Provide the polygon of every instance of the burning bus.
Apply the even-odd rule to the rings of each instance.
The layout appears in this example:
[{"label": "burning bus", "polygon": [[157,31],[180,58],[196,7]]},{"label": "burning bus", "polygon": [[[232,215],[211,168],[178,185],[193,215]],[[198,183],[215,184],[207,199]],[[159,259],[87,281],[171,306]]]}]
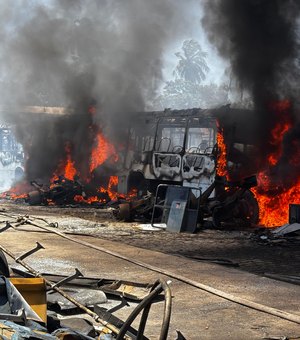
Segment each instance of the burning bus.
[{"label": "burning bus", "polygon": [[[29,204],[92,204],[104,207],[108,202],[125,203],[137,199],[138,203],[130,204],[130,208],[142,206],[141,212],[147,210],[148,219],[156,190],[159,185],[175,185],[190,189],[200,206],[200,219],[212,218],[215,225],[234,220],[257,224],[259,218],[261,225],[272,226],[287,223],[289,202],[296,203],[295,198],[291,201],[290,196],[297,197],[298,186],[284,186],[277,170],[282,170],[283,141],[290,136],[291,119],[289,102],[285,101],[271,105],[270,110],[278,118],[267,131],[259,121],[259,114],[253,110],[240,109],[224,106],[217,109],[209,109],[167,110],[159,112],[147,112],[134,114],[127,126],[122,126],[122,136],[117,143],[99,122],[95,122],[93,113],[81,111],[77,114],[64,109],[46,108],[35,110],[28,108],[26,112],[32,112],[31,124],[24,123],[24,129],[29,129],[32,133],[23,134],[23,143],[26,155],[26,178],[27,184],[33,181],[43,185],[34,188],[42,195],[34,194],[34,201],[29,194]],[[29,192],[26,186],[21,185],[8,191],[24,198]],[[57,139],[57,132],[64,130],[70,126],[77,127],[67,134],[61,134]],[[57,184],[65,190],[54,191],[55,197],[47,194],[57,188]],[[257,179],[252,174],[257,174],[258,187],[254,188]],[[145,204],[144,198],[153,196]],[[82,145],[78,149],[78,140]],[[51,157],[43,157],[51,153]]]},{"label": "burning bus", "polygon": [[200,200],[200,218],[213,217],[214,224],[220,226],[221,222],[237,219],[253,223],[258,223],[258,204],[253,194],[249,189],[257,184],[254,175],[258,165],[253,162],[255,148],[251,140],[251,128],[248,129],[248,135],[240,135],[238,127],[242,122],[243,117],[249,117],[249,113],[245,114],[245,110],[231,109],[227,106],[214,110],[191,109],[187,110],[166,110],[162,112],[156,112],[139,114],[129,131],[127,147],[124,156],[123,165],[119,173],[118,192],[125,194],[136,188],[141,195],[149,191],[154,193],[159,184],[172,185],[176,184],[185,187],[195,188],[199,190],[192,190],[195,198]]},{"label": "burning bus", "polygon": [[[248,123],[248,134],[240,132],[239,126],[246,124],[242,120],[250,115],[249,111],[234,109],[226,106],[213,110],[192,109],[184,110],[167,110],[160,112],[147,112],[135,114],[133,122],[128,128],[127,139],[119,148],[112,144],[101,128],[93,123],[93,110],[84,116],[86,120],[85,141],[89,147],[77,157],[76,144],[68,139],[60,150],[59,154],[51,158],[51,167],[42,167],[40,173],[49,176],[49,184],[35,182],[39,177],[34,178],[27,176],[36,189],[28,194],[28,204],[97,204],[104,205],[109,201],[132,201],[134,195],[145,206],[144,196],[149,193],[153,197],[159,184],[174,185],[190,189],[194,200],[200,204],[199,219],[205,219],[211,216],[215,225],[219,226],[222,222],[235,220],[258,223],[258,207],[255,197],[249,189],[255,185],[255,179],[252,175],[257,171],[257,165],[254,161],[255,148],[251,139],[253,134]],[[36,126],[45,128],[49,126],[64,127],[70,125],[70,119],[82,121],[82,114],[71,115],[69,111],[56,110],[48,108],[42,111],[52,113],[43,118],[50,123]],[[39,168],[31,165],[40,166],[40,157],[35,163],[36,153],[31,152],[30,145],[36,145],[31,143],[26,143],[28,156],[27,160],[33,175]],[[153,199],[148,203],[148,219],[152,209]],[[52,130],[46,130],[41,136],[48,135]],[[42,115],[35,115],[38,124]],[[38,108],[31,108],[32,115]],[[41,140],[46,149],[50,147]],[[32,128],[36,130],[35,123]]]}]

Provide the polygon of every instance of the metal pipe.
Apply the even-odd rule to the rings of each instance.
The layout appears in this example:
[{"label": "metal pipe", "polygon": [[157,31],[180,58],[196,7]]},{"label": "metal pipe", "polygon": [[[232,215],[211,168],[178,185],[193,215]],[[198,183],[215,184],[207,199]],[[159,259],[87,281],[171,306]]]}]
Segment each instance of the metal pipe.
[{"label": "metal pipe", "polygon": [[[100,318],[99,315],[94,312],[76,300],[71,296],[66,293],[54,283],[50,281],[45,278],[37,271],[21,259],[15,256],[11,251],[4,247],[5,246],[0,245],[0,249],[9,256],[14,259],[16,263],[20,264],[36,277],[42,278],[45,282],[50,288],[58,293],[71,302],[86,313],[92,317],[95,321],[100,323],[107,328],[117,335],[119,334],[119,329],[112,324]],[[126,335],[125,335],[124,334],[124,339],[132,339]]]},{"label": "metal pipe", "polygon": [[66,235],[62,232],[38,225],[29,221],[27,223],[42,229],[49,231],[73,242],[87,247],[110,255],[124,260],[128,262],[161,274],[165,275],[212,294],[233,302],[253,309],[259,311],[290,321],[300,324],[300,316],[295,314],[290,313],[249,300],[242,298],[236,296],[232,294],[224,292],[220,290],[188,278],[182,275],[148,264],[144,262],[129,258],[119,253],[106,249],[103,247],[97,246],[81,240],[78,240]]},{"label": "metal pipe", "polygon": [[144,310],[141,318],[140,325],[138,330],[137,339],[142,339],[148,315],[151,305],[156,297],[163,291],[165,292],[165,302],[161,332],[158,340],[166,340],[167,338],[169,327],[171,311],[171,296],[170,289],[167,283],[162,280],[157,280],[152,288],[152,292],[141,301],[132,312],[127,319],[120,330],[120,332],[116,339],[117,340],[122,339],[127,330],[142,310]]},{"label": "metal pipe", "polygon": [[75,243],[80,244],[84,246],[124,260],[131,263],[135,264],[139,266],[170,277],[202,290],[225,299],[246,307],[250,308],[272,315],[276,316],[280,318],[300,324],[300,316],[295,314],[289,313],[279,309],[271,307],[249,300],[227,293],[215,288],[196,281],[188,278],[184,276],[149,264],[141,261],[129,258],[126,256],[116,252],[92,244],[81,240],[78,240],[67,235],[62,232],[38,225],[27,220],[27,223],[36,227],[49,231],[66,239]]}]

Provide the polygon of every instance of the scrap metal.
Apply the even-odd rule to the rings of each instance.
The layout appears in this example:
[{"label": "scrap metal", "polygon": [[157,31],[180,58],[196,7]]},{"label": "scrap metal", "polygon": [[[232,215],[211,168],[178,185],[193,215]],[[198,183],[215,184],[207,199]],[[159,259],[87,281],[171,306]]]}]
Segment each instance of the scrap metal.
[{"label": "scrap metal", "polygon": [[[63,290],[60,288],[56,286],[56,284],[50,281],[45,278],[37,271],[21,259],[20,259],[13,253],[2,245],[0,245],[0,249],[9,256],[13,259],[14,259],[16,263],[20,264],[36,277],[43,278],[47,286],[51,289],[55,291],[71,302],[86,313],[92,317],[95,321],[100,323],[111,331],[115,334],[119,334],[119,329],[118,329],[113,325],[106,321],[101,319],[97,314],[88,308],[83,305],[68,294]],[[125,339],[129,339],[129,338],[125,336]]]},{"label": "scrap metal", "polygon": [[[135,339],[135,337],[128,336],[128,330],[135,319],[142,312],[137,333],[136,339],[140,339],[144,339],[145,326],[151,306],[157,296],[163,292],[165,300],[162,324],[159,339],[161,340],[165,340],[167,337],[170,322],[172,299],[170,288],[166,282],[160,279],[155,282],[152,286],[150,292],[135,308],[123,324],[120,329],[110,322],[109,323],[109,318],[104,319],[96,313],[60,288],[59,286],[70,282],[72,277],[73,280],[81,276],[79,270],[76,270],[75,274],[61,280],[55,283],[49,280],[25,262],[24,259],[44,247],[38,243],[36,247],[26,252],[20,256],[17,256],[1,244],[0,249],[1,250],[16,261],[16,263],[20,264],[25,268],[35,277],[42,278],[49,289],[56,292],[82,310],[103,326],[109,331],[116,335],[116,340],[129,339]],[[29,216],[22,219],[19,218],[14,226],[11,223],[7,222],[11,227],[14,227],[26,224],[36,225],[29,220]]]},{"label": "scrap metal", "polygon": [[53,203],[61,205],[64,204],[70,204],[74,203],[74,197],[77,195],[84,195],[84,191],[83,186],[78,179],[70,180],[67,179],[62,176],[55,180],[53,184],[49,187],[39,184],[35,181],[32,181],[31,184],[36,190],[28,193],[26,200],[30,205],[39,205],[41,204],[48,205],[49,203]]},{"label": "scrap metal", "polygon": [[32,222],[29,222],[29,218],[27,216],[24,220],[23,224],[24,226],[27,222],[29,225],[33,225],[46,231],[53,233],[70,241],[107,254],[134,264],[139,266],[175,279],[202,290],[222,298],[244,306],[265,313],[300,324],[300,316],[271,307],[246,299],[231,294],[194,280],[179,274],[173,272],[138,260],[133,258],[130,258],[114,251],[109,250],[105,248],[80,240],[71,237],[62,232],[53,229],[53,228],[42,226]]}]

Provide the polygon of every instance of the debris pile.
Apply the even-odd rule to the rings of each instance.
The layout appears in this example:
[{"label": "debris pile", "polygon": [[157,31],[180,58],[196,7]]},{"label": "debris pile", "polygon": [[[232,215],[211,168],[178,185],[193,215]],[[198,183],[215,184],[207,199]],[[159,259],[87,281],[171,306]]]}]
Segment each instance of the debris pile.
[{"label": "debris pile", "polygon": [[[129,195],[118,194],[114,189],[115,185],[111,180],[107,189],[100,188],[100,190],[96,190],[87,185],[83,184],[78,177],[75,177],[71,180],[63,176],[60,176],[56,178],[48,185],[41,184],[36,181],[29,182],[34,189],[33,191],[28,185],[21,185],[19,190],[17,186],[15,190],[10,190],[1,194],[0,195],[0,199],[12,201],[19,203],[27,203],[30,205],[55,206],[66,207],[80,207],[84,206],[97,208],[116,207],[127,202],[134,199],[136,195],[136,191],[133,190]],[[141,206],[141,200],[132,206]],[[25,190],[29,193],[24,193]]]},{"label": "debris pile", "polygon": [[[121,280],[92,277],[86,277],[76,268],[75,273],[69,276],[50,273],[40,273],[28,264],[25,259],[44,247],[37,242],[37,246],[21,255],[17,256],[4,246],[0,244],[0,265],[0,284],[2,288],[0,294],[1,301],[5,301],[0,308],[0,328],[8,339],[24,336],[39,339],[54,339],[67,337],[71,339],[148,339],[144,333],[150,309],[153,303],[164,301],[161,330],[159,338],[163,340],[167,338],[171,313],[171,292],[168,284],[160,279],[151,284]],[[7,222],[0,232],[26,224],[30,224],[30,219],[20,218],[12,222]],[[129,309],[129,317],[124,321],[113,314],[122,308]],[[4,253],[10,257],[19,265],[27,270],[11,267],[9,271]],[[131,324],[139,317],[140,322],[136,328]],[[15,277],[10,277],[11,271]]]},{"label": "debris pile", "polygon": [[28,193],[26,200],[30,205],[47,205],[51,204],[62,205],[68,204],[75,203],[76,196],[81,195],[85,195],[83,189],[84,191],[82,184],[77,179],[73,180],[70,180],[61,176],[57,179],[48,187],[46,187],[34,181],[31,182],[32,185],[36,190]]}]

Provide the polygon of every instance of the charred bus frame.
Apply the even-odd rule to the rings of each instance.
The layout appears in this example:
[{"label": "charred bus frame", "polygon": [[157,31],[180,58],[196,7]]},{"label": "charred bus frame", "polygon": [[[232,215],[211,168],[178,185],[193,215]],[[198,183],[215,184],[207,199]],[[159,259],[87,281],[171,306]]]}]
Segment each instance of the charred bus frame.
[{"label": "charred bus frame", "polygon": [[[127,147],[124,154],[123,165],[119,173],[119,179],[118,192],[128,194],[135,187],[140,195],[144,194],[149,191],[154,193],[158,184],[175,184],[187,187],[199,188],[198,192],[202,193],[201,204],[201,213],[203,218],[212,216],[218,226],[222,221],[237,218],[255,223],[258,221],[258,205],[253,195],[249,189],[256,184],[255,177],[243,178],[253,174],[255,167],[251,161],[251,154],[254,148],[247,136],[238,136],[238,125],[226,118],[229,111],[239,118],[235,121],[239,122],[243,110],[232,110],[226,107],[216,110],[203,110],[199,109],[183,110],[166,110],[162,112],[155,112],[139,114],[129,130]],[[228,152],[227,159],[228,172],[231,178],[230,182],[224,178],[220,178],[217,174],[218,152],[217,134],[219,123],[225,120],[226,129],[224,133],[226,148]]]}]

